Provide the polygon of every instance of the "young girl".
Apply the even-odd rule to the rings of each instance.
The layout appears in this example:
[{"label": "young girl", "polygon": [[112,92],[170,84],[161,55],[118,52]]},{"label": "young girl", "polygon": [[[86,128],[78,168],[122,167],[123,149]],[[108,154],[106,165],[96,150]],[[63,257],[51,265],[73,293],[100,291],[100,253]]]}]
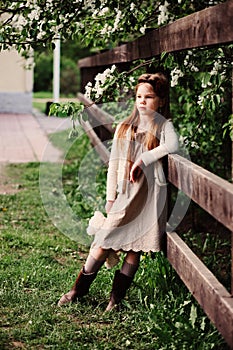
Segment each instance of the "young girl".
[{"label": "young girl", "polygon": [[178,147],[178,139],[172,123],[157,112],[164,107],[168,91],[168,81],[162,73],[144,74],[139,77],[135,90],[136,94],[136,101],[132,114],[125,120],[118,125],[114,137],[109,164],[107,180],[107,196],[106,209],[107,217],[101,228],[97,231],[85,264],[79,274],[72,289],[59,300],[59,306],[76,301],[80,297],[86,295],[99,270],[111,253],[120,251],[126,253],[121,269],[116,271],[114,279],[109,303],[106,310],[110,312],[125,296],[127,290],[131,284],[139,265],[141,252],[156,252],[162,250],[162,240],[166,225],[166,181],[163,171],[161,159],[169,153],[175,152]]}]

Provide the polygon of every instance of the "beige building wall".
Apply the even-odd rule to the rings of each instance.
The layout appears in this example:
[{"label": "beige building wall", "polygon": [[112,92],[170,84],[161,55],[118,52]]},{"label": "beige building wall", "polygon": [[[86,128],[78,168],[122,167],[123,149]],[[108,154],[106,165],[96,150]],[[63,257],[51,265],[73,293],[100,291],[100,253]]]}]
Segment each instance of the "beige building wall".
[{"label": "beige building wall", "polygon": [[26,62],[24,58],[20,56],[16,50],[10,50],[12,51],[5,50],[0,52],[0,91],[9,92],[32,92],[33,84],[33,74],[32,70],[25,69],[25,64]]},{"label": "beige building wall", "polygon": [[33,79],[33,70],[26,69],[26,64],[28,64],[24,58],[20,56],[16,50],[5,51],[0,51],[0,112],[7,113],[32,113],[32,101]]}]

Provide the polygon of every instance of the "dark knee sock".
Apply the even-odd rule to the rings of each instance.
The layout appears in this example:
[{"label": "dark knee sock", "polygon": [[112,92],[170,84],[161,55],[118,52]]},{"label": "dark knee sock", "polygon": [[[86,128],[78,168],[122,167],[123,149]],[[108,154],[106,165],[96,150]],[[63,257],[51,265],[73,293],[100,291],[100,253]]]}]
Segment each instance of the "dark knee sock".
[{"label": "dark knee sock", "polygon": [[120,271],[121,273],[129,277],[133,278],[135,274],[138,269],[139,265],[139,261],[137,264],[129,264],[125,259],[124,261]]},{"label": "dark knee sock", "polygon": [[95,259],[92,255],[89,254],[87,258],[86,262],[84,266],[84,270],[86,274],[89,274],[98,272],[102,265],[104,264],[105,260],[99,260]]}]

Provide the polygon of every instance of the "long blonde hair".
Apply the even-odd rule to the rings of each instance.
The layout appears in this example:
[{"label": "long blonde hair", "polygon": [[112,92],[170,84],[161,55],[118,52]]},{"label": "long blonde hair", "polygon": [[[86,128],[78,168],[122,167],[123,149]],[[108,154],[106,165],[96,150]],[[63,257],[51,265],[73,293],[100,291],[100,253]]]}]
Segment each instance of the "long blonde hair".
[{"label": "long blonde hair", "polygon": [[[135,88],[135,93],[137,92],[138,88],[141,84],[148,83],[151,85],[156,95],[165,103],[165,100],[168,95],[168,81],[163,73],[156,73],[154,74],[143,74],[138,78],[138,82]],[[147,133],[144,144],[148,150],[152,149],[158,146],[159,144],[160,135],[162,126],[165,120],[160,114],[155,112],[155,116],[152,122],[151,130]],[[139,113],[135,103],[133,110],[130,116],[125,119],[122,123],[118,131],[117,138],[122,139],[120,138],[125,138],[127,130],[132,126],[131,131],[131,140],[134,140],[135,134],[137,130],[139,123]]]}]

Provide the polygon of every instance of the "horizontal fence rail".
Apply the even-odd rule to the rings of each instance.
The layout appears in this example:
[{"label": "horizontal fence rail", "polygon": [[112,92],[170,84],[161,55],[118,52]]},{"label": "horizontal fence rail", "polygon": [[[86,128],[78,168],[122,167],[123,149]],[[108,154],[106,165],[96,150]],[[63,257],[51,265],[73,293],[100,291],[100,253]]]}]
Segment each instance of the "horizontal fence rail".
[{"label": "horizontal fence rail", "polygon": [[175,232],[169,232],[167,235],[167,258],[182,280],[203,309],[211,321],[216,327],[231,347],[233,346],[233,298],[224,287],[204,264],[200,260],[185,243]]},{"label": "horizontal fence rail", "polygon": [[80,123],[90,140],[91,143],[94,148],[99,155],[102,161],[106,164],[109,162],[110,154],[110,153],[106,147],[104,146],[102,142],[93,129],[89,121],[81,121]]},{"label": "horizontal fence rail", "polygon": [[99,125],[103,125],[109,132],[113,133],[114,131],[113,125],[114,121],[114,119],[111,115],[104,111],[100,108],[92,101],[86,97],[81,93],[78,94],[78,99],[82,102],[83,102],[86,108],[85,110],[87,114],[94,118],[97,123],[96,122],[97,127]]},{"label": "horizontal fence rail", "polygon": [[229,0],[226,2],[206,9],[177,20],[172,23],[158,29],[152,30],[141,37],[131,42],[119,46],[111,50],[79,60],[78,64],[80,68],[90,68],[121,63],[130,62],[138,59],[149,58],[159,55],[164,52],[171,52],[195,48],[229,43],[233,41],[233,1]]},{"label": "horizontal fence rail", "polygon": [[179,189],[183,191],[190,198],[221,223],[230,230],[233,231],[233,185],[227,181],[188,160],[176,154],[177,155],[168,155],[168,161],[169,165],[168,180]]}]

